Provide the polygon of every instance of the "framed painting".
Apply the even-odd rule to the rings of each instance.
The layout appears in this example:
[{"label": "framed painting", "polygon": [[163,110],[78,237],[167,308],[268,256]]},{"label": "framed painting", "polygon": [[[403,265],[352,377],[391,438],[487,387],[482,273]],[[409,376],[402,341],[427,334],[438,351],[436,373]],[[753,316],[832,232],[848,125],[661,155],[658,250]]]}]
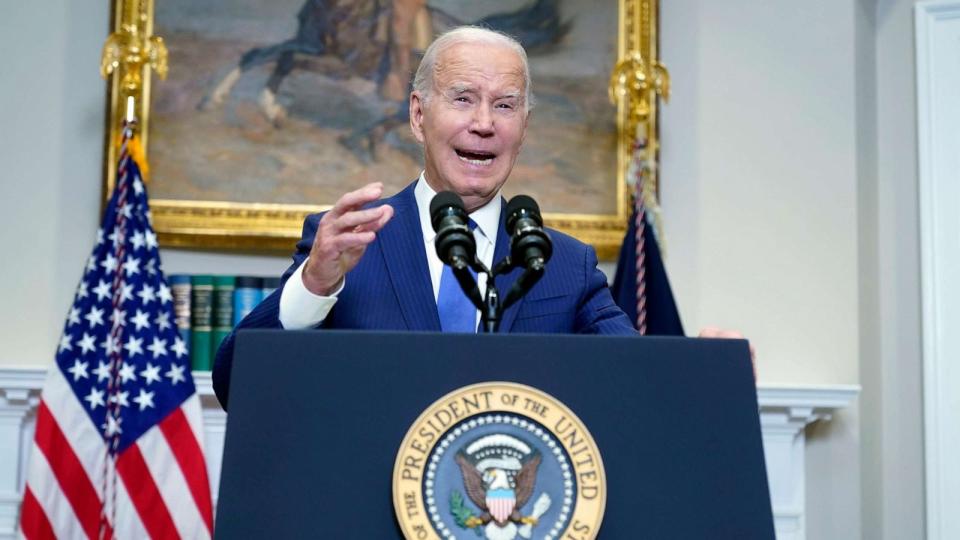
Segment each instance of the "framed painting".
[{"label": "framed painting", "polygon": [[[538,200],[549,225],[594,245],[602,258],[612,258],[621,243],[630,207],[624,176],[633,140],[625,126],[625,104],[609,102],[608,86],[615,63],[635,51],[656,59],[657,0],[490,0],[483,2],[448,0],[167,0],[115,0],[114,19],[117,27],[123,9],[141,9],[145,34],[162,36],[169,52],[169,76],[153,83],[146,68],[137,112],[150,167],[149,186],[154,225],[165,246],[290,252],[306,214],[327,208],[343,193],[371,181],[383,181],[386,193],[394,193],[416,178],[422,167],[422,151],[410,133],[407,115],[408,82],[424,48],[437,33],[461,24],[476,24],[500,30],[516,37],[528,49],[535,100],[523,151],[505,187],[505,196],[525,193]],[[125,111],[116,82],[112,85],[106,192],[112,190],[116,135]]]}]

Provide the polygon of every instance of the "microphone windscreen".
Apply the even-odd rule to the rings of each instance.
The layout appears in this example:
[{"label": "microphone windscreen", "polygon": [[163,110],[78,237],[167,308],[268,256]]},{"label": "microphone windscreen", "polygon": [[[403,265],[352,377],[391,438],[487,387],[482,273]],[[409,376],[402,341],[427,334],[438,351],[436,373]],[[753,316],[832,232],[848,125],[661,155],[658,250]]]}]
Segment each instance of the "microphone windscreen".
[{"label": "microphone windscreen", "polygon": [[453,192],[449,191],[443,191],[434,196],[430,204],[430,211],[431,221],[435,231],[440,221],[438,213],[448,207],[453,207],[466,214],[463,202],[460,196]]},{"label": "microphone windscreen", "polygon": [[506,207],[507,216],[506,223],[507,233],[513,235],[517,220],[524,216],[532,218],[536,221],[539,226],[542,226],[542,220],[539,207],[534,199],[526,195],[517,195],[510,200]]},{"label": "microphone windscreen", "polygon": [[509,216],[518,210],[525,210],[537,214],[539,217],[540,211],[539,206],[532,197],[525,195],[517,195],[508,202],[506,209]]}]

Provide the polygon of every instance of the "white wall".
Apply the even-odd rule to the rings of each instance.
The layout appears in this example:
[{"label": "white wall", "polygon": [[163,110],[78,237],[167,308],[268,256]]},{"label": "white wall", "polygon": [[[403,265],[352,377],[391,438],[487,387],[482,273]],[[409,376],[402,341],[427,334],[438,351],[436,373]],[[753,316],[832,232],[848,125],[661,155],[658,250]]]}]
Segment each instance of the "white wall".
[{"label": "white wall", "polygon": [[761,380],[799,382],[857,382],[857,321],[855,100],[852,2],[833,1],[781,2],[676,0],[663,3],[662,56],[672,72],[673,102],[663,108],[663,205],[670,245],[669,266],[687,328],[710,324],[738,328],[750,337],[767,360],[760,367]]},{"label": "white wall", "polygon": [[661,51],[672,77],[673,100],[662,109],[662,193],[669,249],[668,267],[686,327],[692,331],[707,323],[740,329],[758,346],[761,382],[861,383],[864,401],[829,422],[808,430],[809,538],[920,538],[923,533],[922,433],[920,371],[912,0],[814,0],[805,2],[733,0],[669,0],[662,2]]},{"label": "white wall", "polygon": [[53,0],[42,2],[0,2],[0,88],[0,242],[4,259],[0,265],[0,281],[4,306],[0,313],[0,342],[4,345],[0,363],[38,364],[51,362],[67,310],[97,228],[101,182],[105,87],[98,74],[100,52],[109,22],[108,2],[73,2],[66,0]]},{"label": "white wall", "polygon": [[[662,2],[661,51],[672,77],[673,100],[662,109],[662,196],[670,248],[667,264],[686,327],[690,330],[709,324],[739,329],[753,341],[759,352],[759,378],[764,382],[859,383],[857,176],[857,92],[854,1],[760,2],[749,0],[672,0]],[[860,536],[859,418],[856,406],[836,416],[835,421],[808,431],[808,538],[854,538]]]}]

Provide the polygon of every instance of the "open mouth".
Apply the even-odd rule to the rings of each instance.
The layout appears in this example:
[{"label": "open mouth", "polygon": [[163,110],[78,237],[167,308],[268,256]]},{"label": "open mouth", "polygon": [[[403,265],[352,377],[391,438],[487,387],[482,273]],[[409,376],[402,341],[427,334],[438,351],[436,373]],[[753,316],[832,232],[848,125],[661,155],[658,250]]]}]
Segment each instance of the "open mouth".
[{"label": "open mouth", "polygon": [[492,163],[496,155],[490,152],[479,150],[469,150],[455,149],[456,152],[460,160],[473,165],[483,166]]}]

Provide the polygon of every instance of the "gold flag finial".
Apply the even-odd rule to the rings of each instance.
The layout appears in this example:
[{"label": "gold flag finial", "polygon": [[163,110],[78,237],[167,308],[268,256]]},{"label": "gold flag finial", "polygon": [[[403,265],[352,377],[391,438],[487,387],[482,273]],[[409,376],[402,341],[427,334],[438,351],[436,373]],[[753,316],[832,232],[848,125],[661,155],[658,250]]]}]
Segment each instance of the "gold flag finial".
[{"label": "gold flag finial", "polygon": [[659,238],[661,251],[665,253],[665,243],[661,233],[663,228],[658,199],[657,149],[656,138],[656,118],[652,118],[657,96],[669,101],[670,89],[669,74],[665,65],[658,61],[648,62],[639,51],[634,50],[616,64],[611,75],[609,87],[609,98],[615,104],[622,102],[626,112],[623,127],[627,135],[633,138],[632,158],[626,174],[627,183],[632,186],[638,203],[653,216],[654,232]]},{"label": "gold flag finial", "polygon": [[610,100],[615,103],[622,99],[628,111],[627,133],[633,133],[638,124],[645,122],[649,119],[652,102],[659,96],[668,102],[670,91],[670,85],[669,74],[665,65],[657,61],[649,63],[643,58],[639,51],[633,51],[629,55],[617,62],[611,75],[609,89]]},{"label": "gold flag finial", "polygon": [[106,78],[115,73],[119,78],[121,99],[119,101],[125,108],[129,97],[133,97],[138,103],[142,100],[143,78],[146,70],[152,68],[162,79],[166,77],[168,70],[168,52],[162,37],[148,35],[148,16],[146,0],[123,0],[119,29],[111,34],[104,43],[100,69],[102,77]]}]

